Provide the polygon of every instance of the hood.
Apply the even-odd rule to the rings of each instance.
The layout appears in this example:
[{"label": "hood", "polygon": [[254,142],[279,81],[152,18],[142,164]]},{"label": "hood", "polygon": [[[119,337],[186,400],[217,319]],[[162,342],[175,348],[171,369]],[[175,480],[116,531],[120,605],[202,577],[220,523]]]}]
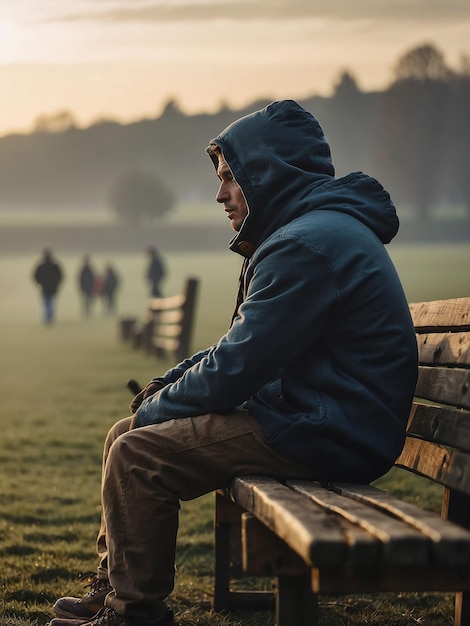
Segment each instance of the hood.
[{"label": "hood", "polygon": [[[348,213],[371,228],[384,243],[388,243],[395,235],[398,229],[398,219],[390,196],[376,180],[360,172],[353,173],[343,178],[336,179],[328,142],[316,118],[291,99],[272,103],[263,109],[241,118],[230,125],[210,142],[220,147],[236,181],[243,191],[248,208],[248,213],[239,232],[235,235],[230,244],[231,249],[247,257],[273,232],[297,217],[313,210],[330,210]],[[210,155],[216,168],[217,160],[214,155]]]}]

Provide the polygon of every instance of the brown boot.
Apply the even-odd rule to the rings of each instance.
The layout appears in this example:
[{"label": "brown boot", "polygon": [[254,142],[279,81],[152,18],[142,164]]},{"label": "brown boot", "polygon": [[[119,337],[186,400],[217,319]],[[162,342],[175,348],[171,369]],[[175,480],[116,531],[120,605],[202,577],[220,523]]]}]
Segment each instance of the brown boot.
[{"label": "brown boot", "polygon": [[[86,585],[90,590],[82,598],[70,597],[63,597],[58,599],[53,607],[57,617],[64,619],[73,620],[77,619],[85,622],[98,613],[99,610],[103,608],[105,598],[112,589],[108,580],[98,579],[95,573],[80,577],[86,578],[88,584]],[[62,624],[58,624],[54,621],[53,626],[62,626]],[[80,626],[73,624],[68,624],[65,626]]]}]

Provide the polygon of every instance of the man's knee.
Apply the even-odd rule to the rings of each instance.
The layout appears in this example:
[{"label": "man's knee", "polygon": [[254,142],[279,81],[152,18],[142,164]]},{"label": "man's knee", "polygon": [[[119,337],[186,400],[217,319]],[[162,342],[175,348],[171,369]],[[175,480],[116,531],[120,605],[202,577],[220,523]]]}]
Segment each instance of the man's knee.
[{"label": "man's knee", "polygon": [[127,417],[120,420],[113,425],[108,432],[105,443],[106,450],[110,448],[110,447],[118,437],[124,433],[129,431],[130,424],[133,417]]}]

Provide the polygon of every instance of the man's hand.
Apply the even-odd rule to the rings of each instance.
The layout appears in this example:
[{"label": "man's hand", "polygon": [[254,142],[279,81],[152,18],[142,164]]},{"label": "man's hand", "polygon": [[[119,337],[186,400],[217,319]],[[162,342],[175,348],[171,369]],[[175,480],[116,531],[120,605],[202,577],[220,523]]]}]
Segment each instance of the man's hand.
[{"label": "man's hand", "polygon": [[145,388],[134,397],[130,405],[131,412],[134,414],[140,406],[142,404],[143,400],[152,395],[167,385],[162,380],[156,380],[154,381],[150,381]]}]

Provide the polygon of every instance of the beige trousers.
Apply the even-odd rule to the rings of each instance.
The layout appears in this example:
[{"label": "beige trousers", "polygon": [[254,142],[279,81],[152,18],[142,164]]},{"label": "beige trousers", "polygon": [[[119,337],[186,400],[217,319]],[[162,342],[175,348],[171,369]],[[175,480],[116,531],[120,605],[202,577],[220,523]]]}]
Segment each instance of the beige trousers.
[{"label": "beige trousers", "polygon": [[306,477],[306,471],[296,463],[267,446],[257,421],[246,412],[238,410],[227,414],[209,414],[191,418],[183,418],[128,431],[131,417],[120,421],[109,431],[104,448],[102,482],[102,522],[97,541],[97,549],[100,560],[98,578],[108,578],[114,590],[106,597],[106,604],[120,614],[149,620],[157,618],[166,611],[165,598],[171,593],[174,583],[176,542],[180,501],[189,500],[228,485],[236,475],[259,474],[287,478]]}]

